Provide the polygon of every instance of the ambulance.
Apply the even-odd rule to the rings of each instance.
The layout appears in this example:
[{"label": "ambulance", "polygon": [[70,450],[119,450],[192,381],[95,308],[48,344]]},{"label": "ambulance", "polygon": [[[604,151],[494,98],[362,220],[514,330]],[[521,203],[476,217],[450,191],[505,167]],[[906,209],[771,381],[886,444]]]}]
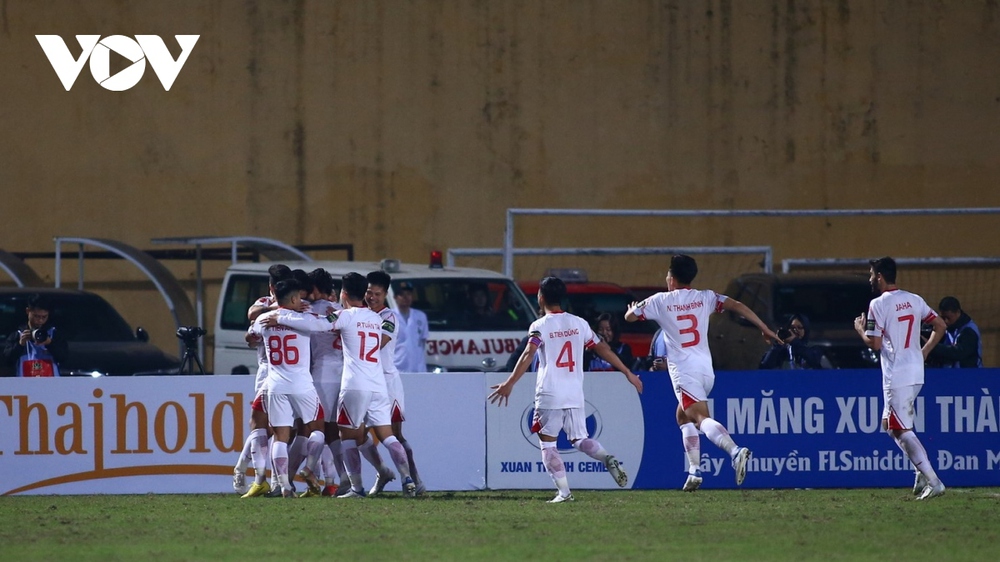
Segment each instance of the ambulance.
[{"label": "ambulance", "polygon": [[[392,277],[392,284],[387,304],[396,309],[394,294],[403,282],[413,287],[413,307],[427,314],[430,332],[425,350],[428,370],[432,372],[481,372],[502,370],[537,316],[537,303],[533,303],[512,280],[496,272],[480,269],[441,266],[440,252],[433,252],[430,265],[410,264],[388,259],[377,262],[337,261],[283,262],[292,269],[312,270],[321,267],[333,276],[338,296],[341,276],[353,271],[365,275],[371,271],[384,270]],[[229,267],[223,281],[214,328],[214,373],[256,373],[257,353],[246,345],[245,336],[248,327],[247,310],[258,298],[269,294],[267,270],[273,263],[239,263]]]}]

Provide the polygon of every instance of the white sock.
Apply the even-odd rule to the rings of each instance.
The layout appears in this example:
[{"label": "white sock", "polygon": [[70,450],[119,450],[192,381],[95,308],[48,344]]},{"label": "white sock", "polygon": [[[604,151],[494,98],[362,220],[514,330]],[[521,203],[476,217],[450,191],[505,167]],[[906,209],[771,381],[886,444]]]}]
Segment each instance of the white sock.
[{"label": "white sock", "polygon": [[320,466],[322,473],[322,477],[325,483],[329,485],[333,483],[337,475],[337,471],[334,464],[334,457],[330,447],[325,445],[321,448],[320,461]]},{"label": "white sock", "polygon": [[277,440],[272,444],[271,453],[273,471],[277,476],[279,484],[283,490],[291,491],[291,488],[288,473],[288,448],[286,443]]},{"label": "white sock", "polygon": [[340,484],[343,485],[349,481],[347,470],[346,471],[343,450],[343,442],[339,438],[330,442],[328,446],[333,455],[334,465]]},{"label": "white sock", "polygon": [[732,459],[738,448],[728,432],[722,424],[711,418],[704,418],[701,423],[701,430],[711,442],[728,453]]},{"label": "white sock", "polygon": [[361,459],[356,440],[342,440],[342,450],[344,458],[345,469],[347,470],[348,476],[352,489],[357,492],[362,492],[364,488],[361,471]]},{"label": "white sock", "polygon": [[234,472],[246,472],[250,462],[251,462],[251,450],[253,438],[253,432],[251,432],[246,439],[242,450],[238,459],[238,461],[234,468]]},{"label": "white sock", "polygon": [[306,457],[305,462],[305,467],[309,469],[313,474],[317,473],[322,449],[325,449],[325,434],[321,431],[315,429],[310,435],[307,440],[305,448]]},{"label": "white sock", "polygon": [[567,496],[571,493],[565,471],[565,466],[558,452],[555,442],[541,442],[541,449],[543,462],[546,468],[556,486],[558,491],[561,496]]},{"label": "white sock", "polygon": [[405,449],[395,436],[391,435],[383,441],[383,445],[387,448],[399,473],[403,479],[410,477],[409,470],[409,465],[407,455]]},{"label": "white sock", "polygon": [[609,454],[596,439],[588,438],[577,440],[573,445],[576,449],[595,459],[603,462]]},{"label": "white sock", "polygon": [[680,426],[685,453],[688,461],[688,474],[695,474],[700,468],[700,439],[699,432],[694,423],[689,422]]},{"label": "white sock", "polygon": [[[272,455],[268,453],[267,458],[267,462],[271,463],[271,482],[270,482],[272,490],[276,489],[280,487],[280,483],[277,476],[277,472],[274,470],[273,463]],[[268,451],[270,452],[273,448],[275,440],[273,435],[268,438]]]},{"label": "white sock", "polygon": [[407,456],[410,475],[418,487],[422,485],[422,481],[420,477],[414,462],[412,449],[407,441],[401,440],[400,442],[404,448]]},{"label": "white sock", "polygon": [[258,485],[263,483],[266,475],[268,454],[268,441],[266,429],[260,428],[252,431],[250,435],[251,443],[251,453],[255,474],[255,481]]},{"label": "white sock", "polygon": [[378,451],[373,439],[369,436],[366,436],[365,442],[359,445],[358,448],[361,455],[381,474],[386,474],[391,471],[384,463]]},{"label": "white sock", "polygon": [[904,431],[896,440],[897,444],[903,451],[914,465],[926,478],[929,484],[933,486],[940,484],[940,480],[928,459],[926,451],[919,439],[913,431]]}]

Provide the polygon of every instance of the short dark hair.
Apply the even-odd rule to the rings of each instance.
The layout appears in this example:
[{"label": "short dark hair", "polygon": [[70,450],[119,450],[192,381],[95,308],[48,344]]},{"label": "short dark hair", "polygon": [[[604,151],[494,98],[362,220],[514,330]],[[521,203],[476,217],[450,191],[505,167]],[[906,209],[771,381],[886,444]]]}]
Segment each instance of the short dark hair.
[{"label": "short dark hair", "polygon": [[366,277],[367,281],[370,285],[381,287],[387,291],[389,289],[391,282],[391,276],[383,271],[379,270],[368,273]]},{"label": "short dark hair", "polygon": [[313,285],[320,293],[329,295],[334,291],[334,282],[331,274],[322,268],[318,268],[308,273],[308,276]]},{"label": "short dark hair", "polygon": [[294,279],[285,279],[278,282],[275,286],[275,297],[279,303],[287,302],[290,299],[292,295],[297,294],[301,289],[299,283]]},{"label": "short dark hair", "polygon": [[363,300],[367,290],[368,282],[366,278],[357,272],[351,272],[342,276],[342,290],[346,292],[349,298],[353,300]]},{"label": "short dark hair", "polygon": [[46,298],[38,294],[32,294],[29,298],[26,304],[27,308],[38,310],[52,311],[51,310],[52,303]]},{"label": "short dark hair", "polygon": [[283,264],[273,264],[268,268],[269,282],[272,286],[276,286],[278,282],[292,277],[292,272],[290,268]]},{"label": "short dark hair", "polygon": [[539,289],[546,304],[551,305],[560,305],[565,297],[567,291],[565,283],[559,277],[545,277],[540,281]]},{"label": "short dark hair", "polygon": [[298,284],[300,289],[311,293],[314,287],[313,283],[307,272],[301,269],[292,270],[292,276]]},{"label": "short dark hair", "polygon": [[698,272],[697,264],[694,258],[688,255],[678,254],[671,257],[670,265],[668,270],[674,279],[683,285],[689,285],[694,279]]},{"label": "short dark hair", "polygon": [[959,301],[956,297],[952,296],[946,296],[940,301],[939,306],[939,311],[956,312],[962,312],[961,306]]},{"label": "short dark hair", "polygon": [[886,283],[895,284],[896,280],[896,275],[897,269],[895,260],[888,256],[870,260],[869,261],[870,265],[873,272],[882,276]]}]

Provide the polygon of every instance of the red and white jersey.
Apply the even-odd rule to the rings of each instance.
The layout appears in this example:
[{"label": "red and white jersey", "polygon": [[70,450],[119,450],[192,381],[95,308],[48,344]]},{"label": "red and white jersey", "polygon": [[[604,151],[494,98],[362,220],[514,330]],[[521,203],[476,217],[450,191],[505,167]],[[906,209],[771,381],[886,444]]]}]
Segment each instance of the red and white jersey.
[{"label": "red and white jersey", "polygon": [[[260,394],[266,387],[266,383],[268,371],[268,365],[266,349],[262,340],[259,339],[256,347],[258,366],[254,384],[255,396]],[[261,337],[253,332],[253,324],[248,329],[248,333],[257,338]]]},{"label": "red and white jersey", "polygon": [[[295,394],[314,391],[313,381],[310,369],[310,333],[316,331],[330,331],[334,326],[328,321],[313,314],[296,312],[288,309],[281,308],[276,311],[262,314],[251,327],[251,332],[263,338],[268,363],[267,392],[275,394]],[[271,328],[264,325],[267,319],[277,315],[278,326]]]},{"label": "red and white jersey", "polygon": [[584,369],[583,352],[601,341],[585,320],[572,314],[564,312],[547,312],[543,317],[533,322],[529,328],[529,342],[537,346],[538,366],[535,395],[535,409],[585,408],[583,387]]},{"label": "red and white jersey", "polygon": [[334,325],[340,334],[344,352],[344,366],[341,390],[357,390],[387,393],[387,389],[381,363],[381,354],[382,318],[376,313],[367,308],[353,307],[336,313],[337,318]]},{"label": "red and white jersey", "polygon": [[880,359],[883,377],[883,388],[887,389],[924,383],[924,360],[921,348],[920,329],[921,323],[930,323],[938,316],[919,295],[898,289],[885,292],[870,302],[864,333],[870,337],[877,336],[883,338]]},{"label": "red and white jersey", "polygon": [[396,346],[400,333],[400,329],[399,320],[396,312],[388,307],[385,307],[380,310],[375,312],[382,318],[382,336],[388,336],[389,340],[381,350],[381,364],[386,378],[398,377],[399,373],[395,360]]},{"label": "red and white jersey", "polygon": [[683,288],[672,291],[657,293],[649,297],[637,306],[635,312],[639,319],[655,321],[663,331],[663,336],[667,345],[667,360],[668,370],[673,378],[680,374],[697,374],[714,375],[707,335],[710,314],[723,311],[723,303],[729,298],[713,291]]},{"label": "red and white jersey", "polygon": [[[314,380],[318,382],[339,382],[342,377],[344,361],[340,334],[336,332],[312,332],[310,339],[310,345],[312,357],[312,363],[311,368]],[[310,311],[319,316],[325,318],[343,309],[342,305],[327,300],[319,299],[310,303]]]}]

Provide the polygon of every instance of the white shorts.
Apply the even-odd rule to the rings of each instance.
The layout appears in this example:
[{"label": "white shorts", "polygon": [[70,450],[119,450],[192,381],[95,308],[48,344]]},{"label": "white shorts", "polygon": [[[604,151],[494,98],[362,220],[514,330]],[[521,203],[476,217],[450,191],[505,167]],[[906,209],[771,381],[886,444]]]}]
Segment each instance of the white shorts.
[{"label": "white shorts", "polygon": [[584,408],[570,408],[566,409],[535,409],[533,419],[532,432],[551,437],[558,437],[560,430],[565,431],[570,441],[574,441],[588,437],[586,426],[586,416]]},{"label": "white shorts", "polygon": [[906,430],[913,429],[915,416],[914,407],[914,402],[923,386],[918,384],[889,389],[883,389],[884,406],[882,419],[887,421],[888,430]]},{"label": "white shorts", "polygon": [[390,409],[391,413],[391,422],[396,423],[405,421],[405,417],[404,394],[402,382],[399,374],[386,376],[386,380],[389,398],[391,405]]},{"label": "white shorts", "polygon": [[318,382],[314,381],[314,385],[324,412],[324,422],[333,422],[336,418],[339,407],[339,398],[341,387],[341,383],[339,380],[335,382]]},{"label": "white shorts", "polygon": [[709,394],[714,386],[715,377],[714,374],[671,374],[671,380],[676,398],[681,408],[685,410],[697,402],[707,401]]},{"label": "white shorts", "polygon": [[322,406],[314,389],[308,392],[296,394],[276,394],[270,393],[265,396],[265,407],[271,427],[293,427],[295,418],[298,418],[308,423],[322,418],[323,414]]},{"label": "white shorts", "polygon": [[387,426],[391,424],[391,403],[387,395],[380,392],[356,390],[346,390],[342,389],[339,398],[340,402],[336,420],[338,425],[354,429],[358,428],[363,424],[369,427]]}]

